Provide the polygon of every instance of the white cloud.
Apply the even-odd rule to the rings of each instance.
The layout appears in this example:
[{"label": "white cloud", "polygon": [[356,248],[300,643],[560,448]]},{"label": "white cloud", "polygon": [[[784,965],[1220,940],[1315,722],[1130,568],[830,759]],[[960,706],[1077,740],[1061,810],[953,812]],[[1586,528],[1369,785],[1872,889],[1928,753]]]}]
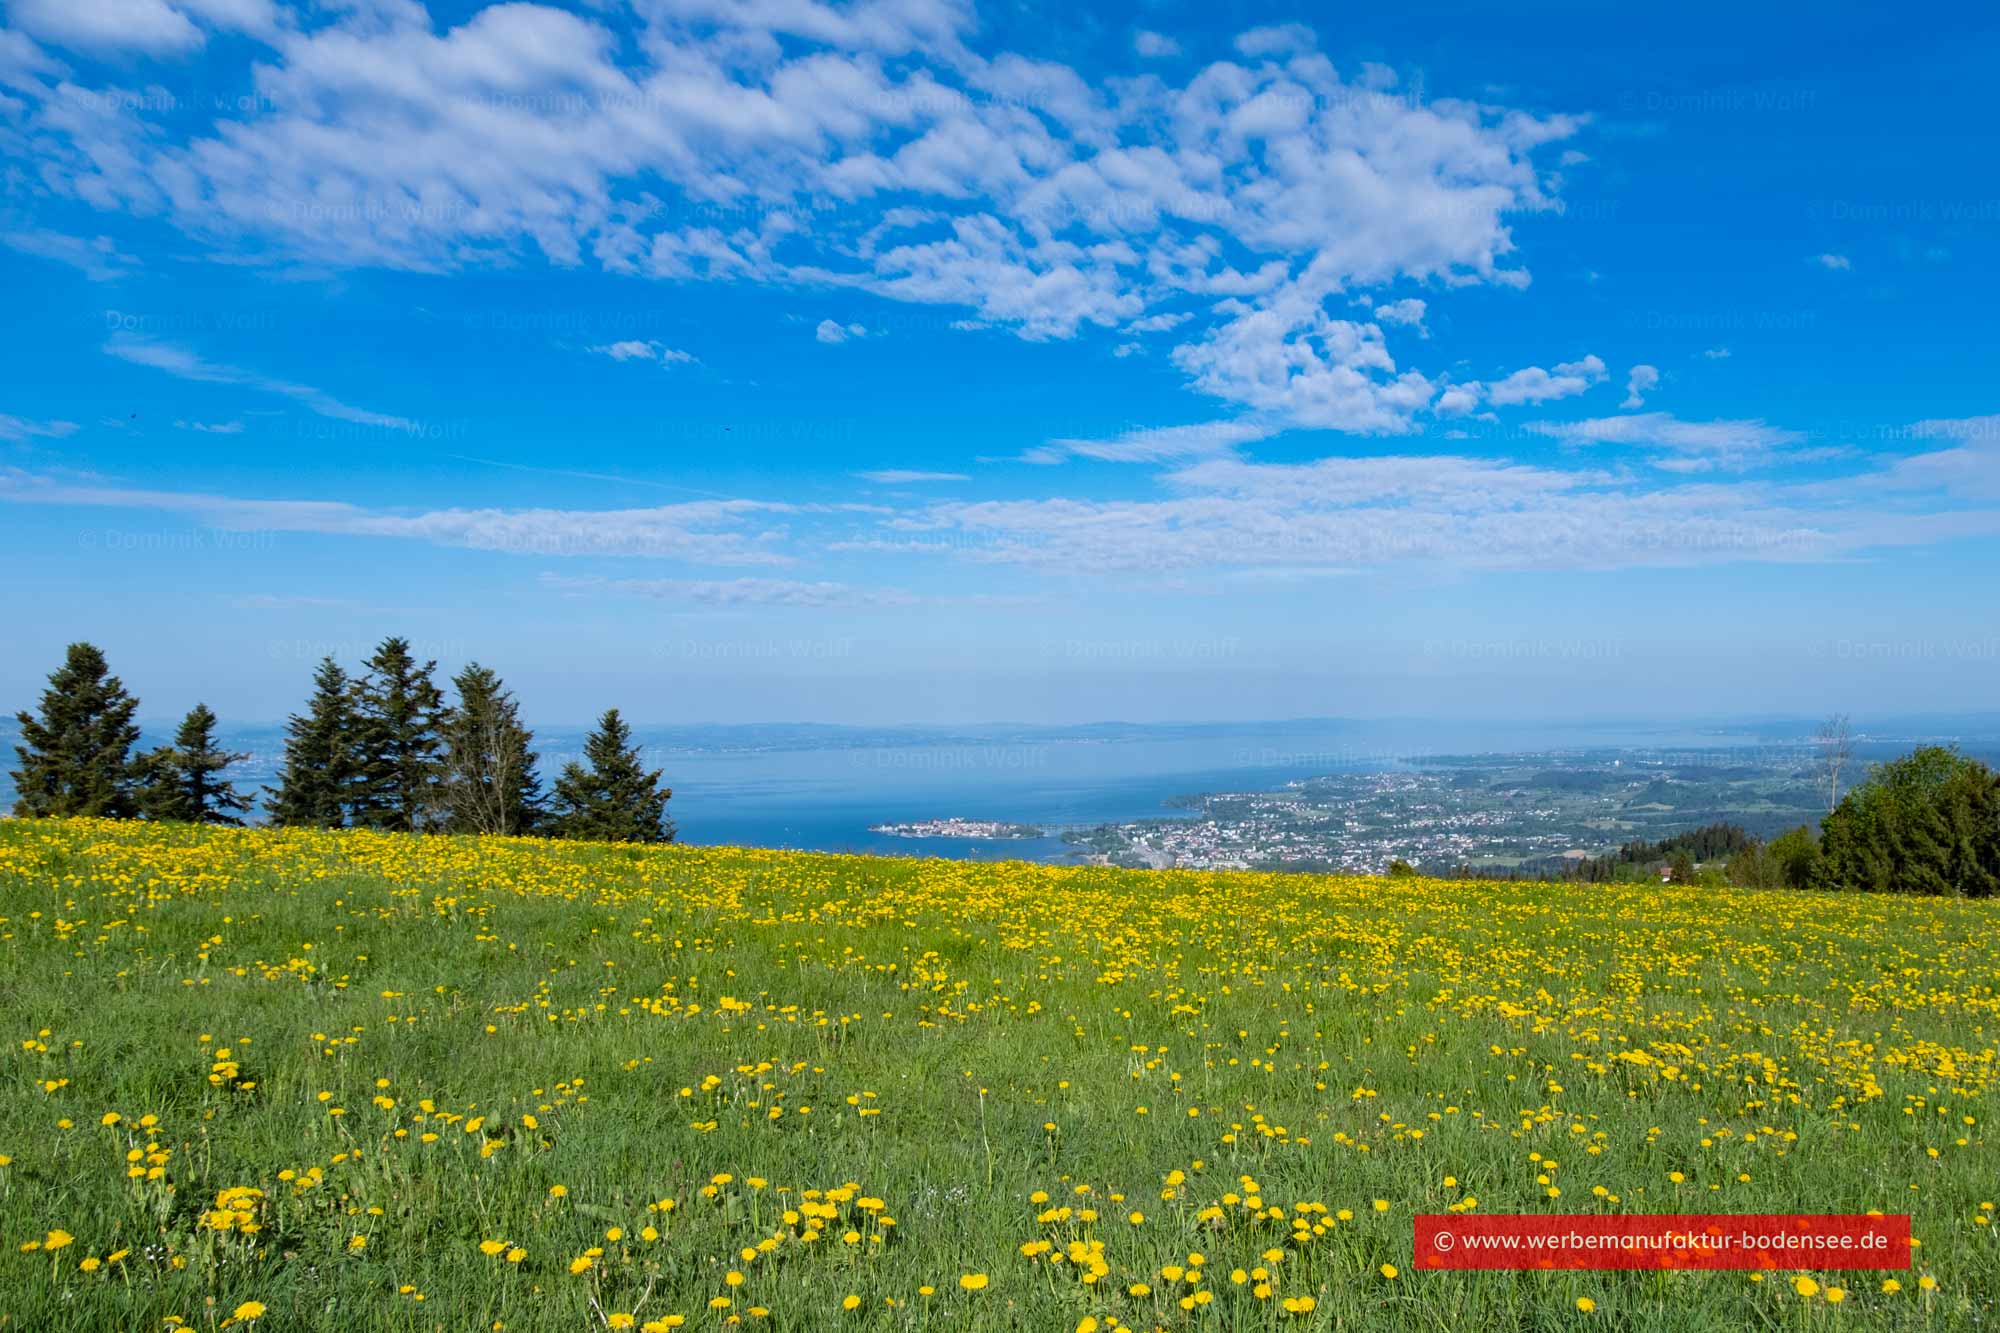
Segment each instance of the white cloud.
[{"label": "white cloud", "polygon": [[0,412],[0,440],[19,442],[35,437],[65,439],[79,428],[76,423],[64,420],[39,421]]},{"label": "white cloud", "polygon": [[824,344],[839,344],[847,341],[867,337],[869,332],[866,327],[858,323],[841,324],[831,319],[824,319],[816,326],[815,333],[816,340]]},{"label": "white cloud", "polygon": [[1312,50],[1317,45],[1316,38],[1311,29],[1297,23],[1252,29],[1240,35],[1235,42],[1236,49],[1243,55],[1251,58],[1288,55]]},{"label": "white cloud", "polygon": [[1495,406],[1514,406],[1539,403],[1579,395],[1602,381],[1608,371],[1605,363],[1592,353],[1577,361],[1557,364],[1552,372],[1539,366],[1524,367],[1495,382],[1470,381],[1443,387],[1431,409],[1439,416],[1452,417],[1472,413],[1482,402]]},{"label": "white cloud", "polygon": [[[942,540],[969,559],[1068,575],[1157,576],[1271,569],[1332,570],[1411,565],[1459,569],[1607,568],[1826,558],[1863,540],[1857,534],[1831,531],[1806,514],[1746,496],[1693,487],[1647,493],[1609,488],[1598,474],[1566,474],[1475,459],[1409,456],[1323,462],[1303,469],[1267,473],[1251,464],[1191,470],[1178,479],[1189,493],[1166,501],[1036,500],[941,504],[902,526],[913,547]],[[1881,526],[1867,537],[1917,539],[1915,529]]]},{"label": "white cloud", "polygon": [[106,343],[104,350],[114,357],[163,371],[185,380],[243,386],[291,398],[318,415],[355,424],[415,433],[421,426],[411,419],[355,407],[313,387],[271,378],[251,371],[207,361],[198,354],[182,346],[118,332]]},{"label": "white cloud", "polygon": [[200,46],[204,39],[200,29],[166,0],[10,0],[9,17],[13,24],[43,41],[92,52],[136,52],[153,55],[181,54]]},{"label": "white cloud", "polygon": [[1530,366],[1514,372],[1502,380],[1486,385],[1484,393],[1486,401],[1495,406],[1534,404],[1579,395],[1602,381],[1607,372],[1605,363],[1594,355],[1587,355],[1577,362],[1557,364],[1552,373],[1538,366]]},{"label": "white cloud", "polygon": [[1373,318],[1378,322],[1405,326],[1410,328],[1421,336],[1429,336],[1425,325],[1427,303],[1421,299],[1405,298],[1396,301],[1374,305]]},{"label": "white cloud", "polygon": [[1916,422],[1906,432],[1914,439],[1952,441],[1952,447],[1907,457],[1890,467],[1888,481],[1899,488],[1938,489],[1959,497],[2000,501],[2000,414],[1960,419],[1934,419]]},{"label": "white cloud", "polygon": [[1661,411],[1572,422],[1532,422],[1525,428],[1531,432],[1576,445],[1621,445],[1665,452],[1667,457],[1654,460],[1657,467],[1678,471],[1702,471],[1717,468],[1743,468],[1771,461],[1777,451],[1807,439],[1801,432],[1774,426],[1760,419],[1686,422]]},{"label": "white cloud", "polygon": [[1191,315],[1185,312],[1161,313],[1132,321],[1125,326],[1128,333],[1145,333],[1170,331],[1190,319]]},{"label": "white cloud", "polygon": [[[1246,32],[1229,58],[1168,81],[1154,76],[1108,85],[1051,62],[968,50],[974,11],[950,0],[646,4],[635,39],[585,14],[532,3],[494,4],[443,27],[416,6],[333,7],[281,19],[258,0],[151,0],[184,42],[198,21],[278,34],[255,74],[256,97],[186,140],[183,117],[168,130],[140,96],[32,77],[25,121],[37,144],[42,186],[99,209],[159,214],[214,251],[281,262],[441,271],[511,263],[536,250],[550,263],[660,279],[863,290],[891,300],[962,307],[963,322],[1048,340],[1141,323],[1198,302],[1174,361],[1208,394],[1305,424],[1371,433],[1403,433],[1432,396],[1432,379],[1326,315],[1325,305],[1395,281],[1525,286],[1508,219],[1557,207],[1537,153],[1574,136],[1582,121],[1449,97],[1395,95],[1393,73],[1372,65],[1345,79],[1299,26]],[[29,0],[51,11],[106,8]]]},{"label": "white cloud", "polygon": [[[1462,570],[1589,569],[1838,560],[1877,547],[1925,545],[1948,537],[2000,534],[2000,509],[1942,511],[1909,498],[1877,503],[1887,471],[1868,471],[1833,482],[1791,485],[1642,480],[1624,468],[1556,468],[1478,457],[1390,455],[1325,458],[1304,464],[1263,464],[1226,456],[1192,462],[1165,475],[1174,497],[1162,500],[1030,499],[944,502],[888,520],[882,538],[845,544],[844,549],[921,553],[947,549],[967,560],[1063,575],[1099,574],[1124,580],[1282,571],[1300,574],[1401,566]],[[1623,416],[1613,423],[1641,422],[1647,438],[1678,439],[1710,449],[1792,435],[1754,422],[1671,423]],[[1979,485],[1972,477],[2000,477],[2000,469],[1954,458],[1909,478],[1906,488]],[[1998,422],[1940,426],[1991,445],[2000,434]],[[2000,498],[2000,487],[1987,482],[1986,498]]]},{"label": "white cloud", "polygon": [[1137,54],[1148,59],[1170,57],[1181,53],[1180,43],[1170,36],[1149,30],[1140,30],[1135,34],[1133,46]]},{"label": "white cloud", "polygon": [[1700,354],[1706,359],[1713,360],[1727,359],[1732,356],[1731,349],[1725,346],[1720,346],[1707,349]]},{"label": "white cloud", "polygon": [[195,19],[219,29],[240,31],[269,39],[280,27],[281,13],[270,0],[10,0],[8,18],[17,27],[41,40],[97,55],[139,55],[166,57],[188,54],[202,45],[206,37]]},{"label": "white cloud", "polygon": [[82,271],[91,281],[110,281],[124,276],[139,263],[133,257],[118,250],[111,237],[101,236],[88,240],[45,229],[29,229],[0,234],[0,243],[19,252],[63,263]]},{"label": "white cloud", "polygon": [[588,350],[620,362],[643,360],[666,366],[695,363],[696,359],[691,353],[669,347],[655,340],[621,340],[609,344],[593,346]]},{"label": "white cloud", "polygon": [[1850,270],[1852,266],[1850,258],[1844,254],[1830,253],[1822,253],[1814,257],[1814,262],[1829,270],[1842,271]]},{"label": "white cloud", "polygon": [[1632,367],[1628,375],[1626,398],[1619,405],[1621,409],[1634,409],[1643,405],[1645,395],[1658,385],[1661,374],[1655,366],[1639,364]]},{"label": "white cloud", "polygon": [[970,477],[963,473],[901,469],[882,469],[854,473],[859,478],[881,484],[894,485],[969,481]]},{"label": "white cloud", "polygon": [[176,420],[174,424],[176,428],[201,433],[232,435],[242,433],[245,428],[244,422],[232,421],[217,423],[209,423],[185,420]]}]

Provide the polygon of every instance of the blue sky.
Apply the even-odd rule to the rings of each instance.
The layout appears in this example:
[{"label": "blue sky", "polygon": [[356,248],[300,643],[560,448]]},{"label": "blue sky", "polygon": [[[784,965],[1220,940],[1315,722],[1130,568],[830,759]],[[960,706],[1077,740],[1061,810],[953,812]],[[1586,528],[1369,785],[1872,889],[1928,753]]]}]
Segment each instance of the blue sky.
[{"label": "blue sky", "polygon": [[223,0],[0,0],[0,280],[0,552],[10,593],[0,696],[25,703],[69,639],[92,638],[158,715],[202,699],[247,722],[294,707],[321,652],[355,660],[383,633],[404,632],[450,670],[475,657],[503,671],[537,720],[572,722],[612,703],[647,721],[1074,721],[1398,715],[1528,718],[1992,709],[1999,647],[2000,415],[1990,324],[2000,213],[1987,91],[1997,20],[1968,7],[1915,22],[1877,6],[1703,6],[1614,14],[1597,7],[1017,6],[1002,10],[930,0],[643,0],[569,5]]}]

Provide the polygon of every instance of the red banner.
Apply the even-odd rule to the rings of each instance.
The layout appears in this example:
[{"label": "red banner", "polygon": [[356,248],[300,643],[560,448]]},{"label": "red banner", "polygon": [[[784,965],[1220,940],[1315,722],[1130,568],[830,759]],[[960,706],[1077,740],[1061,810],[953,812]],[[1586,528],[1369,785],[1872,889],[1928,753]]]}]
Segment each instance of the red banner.
[{"label": "red banner", "polygon": [[1414,1219],[1414,1263],[1417,1270],[1796,1270],[1906,1270],[1911,1266],[1910,1216],[1834,1214],[1675,1215],[1428,1214]]}]

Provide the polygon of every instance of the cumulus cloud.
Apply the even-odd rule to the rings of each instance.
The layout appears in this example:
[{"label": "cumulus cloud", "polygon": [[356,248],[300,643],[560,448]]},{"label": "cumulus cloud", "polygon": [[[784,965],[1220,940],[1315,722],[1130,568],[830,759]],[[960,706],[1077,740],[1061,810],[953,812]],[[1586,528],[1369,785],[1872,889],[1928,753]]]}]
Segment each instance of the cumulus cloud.
[{"label": "cumulus cloud", "polygon": [[1620,403],[1620,409],[1634,409],[1643,405],[1645,395],[1659,384],[1660,374],[1656,367],[1646,364],[1639,364],[1632,367],[1628,375],[1626,398]]},{"label": "cumulus cloud", "polygon": [[1428,307],[1424,300],[1413,298],[1407,298],[1375,305],[1372,312],[1375,321],[1409,327],[1421,336],[1429,336],[1424,324]]},{"label": "cumulus cloud", "polygon": [[1524,367],[1495,382],[1468,381],[1442,388],[1432,409],[1440,416],[1458,416],[1474,411],[1482,402],[1497,407],[1537,404],[1582,394],[1602,381],[1608,372],[1605,363],[1592,353],[1577,361],[1557,364],[1552,371],[1539,366]]},{"label": "cumulus cloud", "polygon": [[1727,359],[1732,356],[1731,349],[1724,345],[1704,350],[1701,354],[1705,359],[1714,360]]},{"label": "cumulus cloud", "polygon": [[1536,366],[1527,367],[1487,386],[1485,396],[1488,402],[1497,406],[1532,404],[1579,395],[1602,381],[1607,372],[1606,364],[1594,355],[1587,355],[1579,361],[1557,364],[1552,372]]},{"label": "cumulus cloud", "polygon": [[1169,57],[1180,54],[1181,46],[1174,38],[1155,31],[1141,30],[1135,34],[1133,46],[1137,54],[1148,59]]},{"label": "cumulus cloud", "polygon": [[868,328],[858,323],[842,324],[830,319],[824,319],[816,326],[815,335],[817,341],[824,344],[838,344],[868,336]]},{"label": "cumulus cloud", "polygon": [[1814,257],[1814,262],[1827,269],[1837,271],[1847,271],[1852,267],[1850,258],[1844,254],[1832,253],[1822,253]]}]

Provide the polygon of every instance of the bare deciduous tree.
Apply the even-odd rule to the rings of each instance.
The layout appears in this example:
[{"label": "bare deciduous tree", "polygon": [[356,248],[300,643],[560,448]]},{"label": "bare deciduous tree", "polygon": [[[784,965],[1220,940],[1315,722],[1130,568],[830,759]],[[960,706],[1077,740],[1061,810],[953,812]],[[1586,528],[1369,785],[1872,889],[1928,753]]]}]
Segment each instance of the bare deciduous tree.
[{"label": "bare deciduous tree", "polygon": [[1838,805],[1841,774],[1853,758],[1853,745],[1851,721],[1848,715],[1841,713],[1833,715],[1823,722],[1815,734],[1814,743],[1818,753],[1817,772],[1828,791],[1828,811],[1833,811]]}]

